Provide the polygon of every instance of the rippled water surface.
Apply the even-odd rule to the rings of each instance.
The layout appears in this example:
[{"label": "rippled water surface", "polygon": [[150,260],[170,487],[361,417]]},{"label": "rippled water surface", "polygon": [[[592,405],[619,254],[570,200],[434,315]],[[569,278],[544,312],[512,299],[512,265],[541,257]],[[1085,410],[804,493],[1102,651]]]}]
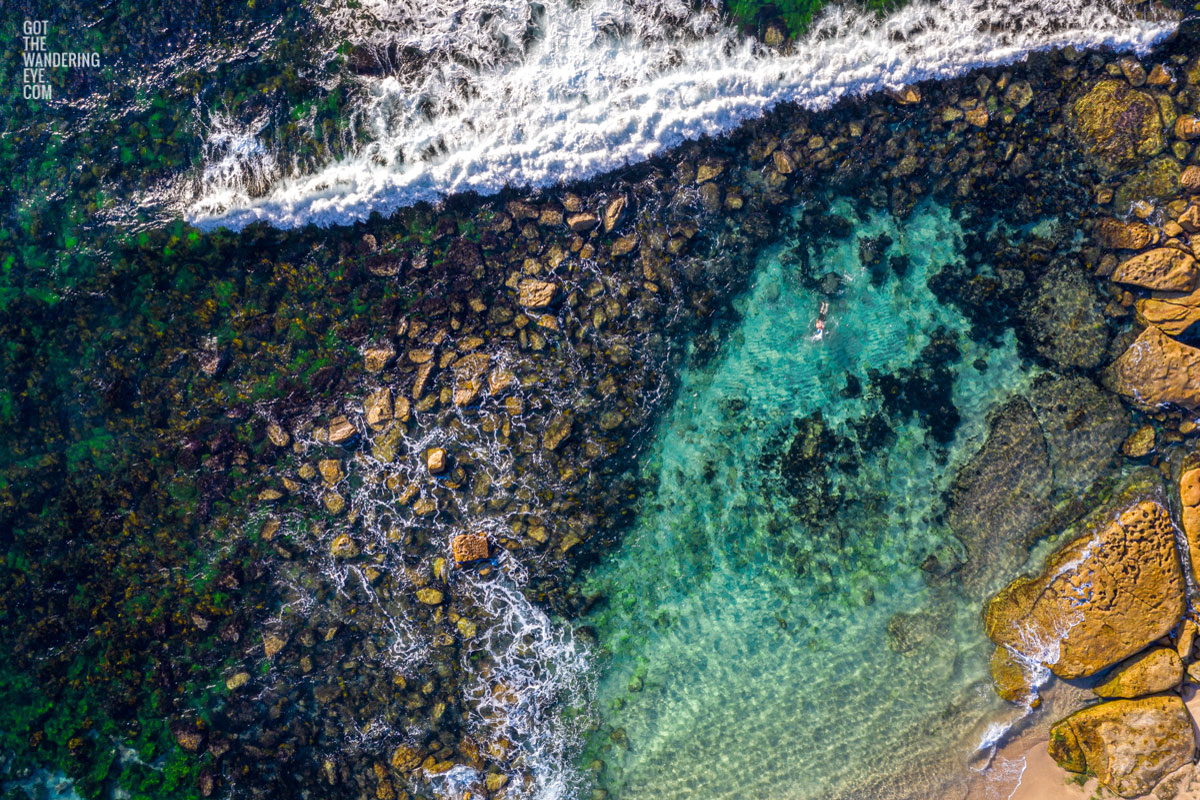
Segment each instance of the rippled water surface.
[{"label": "rippled water surface", "polygon": [[[708,142],[680,159],[649,167],[662,191],[634,186],[639,170],[603,174],[705,136],[719,136],[785,102],[826,110],[843,98],[1017,61],[1040,49],[1073,45],[1145,52],[1178,24],[1170,13],[1117,0],[915,0],[881,17],[830,5],[798,43],[771,49],[732,26],[717,2],[664,0],[325,0],[287,5],[263,1],[210,7],[172,28],[174,9],[108,41],[126,7],[65,6],[54,18],[55,46],[104,50],[105,70],[63,78],[59,100],[36,108],[1,102],[0,154],[12,171],[0,248],[0,311],[10,311],[2,362],[20,379],[0,391],[1,453],[31,487],[29,530],[52,521],[54,548],[7,554],[13,571],[35,565],[58,606],[21,601],[20,614],[49,631],[24,654],[58,658],[58,708],[30,703],[43,674],[0,689],[30,707],[0,732],[28,750],[22,786],[53,795],[73,792],[61,765],[97,765],[79,784],[130,798],[197,789],[212,766],[226,795],[327,781],[332,793],[380,796],[403,786],[459,800],[502,777],[489,796],[518,800],[582,800],[598,787],[612,800],[893,800],[950,796],[991,764],[992,745],[1020,713],[994,696],[979,609],[987,594],[1020,570],[1020,545],[1002,551],[969,589],[958,576],[968,554],[948,526],[941,496],[987,435],[988,411],[1039,377],[1010,330],[985,342],[930,280],[949,264],[986,274],[964,240],[985,241],[988,190],[1009,199],[1025,175],[1006,154],[958,185],[963,217],[930,200],[901,220],[880,208],[937,193],[949,174],[899,172],[891,156],[931,144],[910,105],[862,109],[876,127],[835,152],[855,169],[795,169],[716,143],[727,184],[691,172]],[[761,220],[803,195],[789,233],[758,255],[732,318],[688,344],[683,316],[721,307],[738,256],[777,229]],[[546,208],[512,219],[511,197],[461,198],[586,179],[587,211],[625,210],[573,238],[566,190],[530,195]],[[361,422],[368,397],[384,388],[414,398],[408,427],[358,425],[359,443],[335,450],[328,433],[333,413]],[[964,132],[935,129],[965,160],[1012,140],[1042,143],[1025,128],[1052,96],[1040,94],[1031,111]],[[461,405],[449,376],[468,352],[511,375]],[[490,538],[490,562],[449,568],[450,540],[465,531]],[[227,756],[186,754],[171,724],[192,719]],[[516,297],[530,275],[553,281],[560,297],[536,313]],[[1040,256],[1066,265],[1077,249],[1053,218]],[[436,356],[442,384],[423,399],[409,373]],[[574,440],[555,453],[546,423],[578,412]],[[387,369],[363,372],[368,344],[395,344]],[[689,260],[728,244],[730,256],[709,274]],[[449,450],[452,476],[432,474],[426,456],[433,446]],[[579,551],[602,554],[576,589],[571,572]],[[108,600],[62,592],[100,575]],[[590,539],[545,533],[547,521],[575,523]],[[827,196],[826,176],[859,192],[856,202]],[[632,454],[640,482],[627,494],[620,470]],[[339,477],[291,479],[331,460]],[[396,766],[398,747],[412,745],[422,767]],[[817,208],[832,227],[817,235],[805,215]],[[340,536],[357,537],[362,553],[335,552]],[[654,277],[663,242],[678,259]],[[285,650],[265,650],[272,631],[288,632]],[[1037,193],[1065,185],[1037,172]],[[283,445],[263,429],[287,422]],[[122,705],[95,727],[98,706]],[[435,602],[414,592],[440,585]],[[623,535],[614,552],[595,544]]]},{"label": "rippled water surface", "polygon": [[[737,304],[742,317],[714,360],[686,370],[675,406],[665,418],[642,470],[652,486],[635,527],[618,555],[591,575],[591,589],[608,597],[591,619],[610,658],[598,695],[603,724],[588,753],[605,761],[602,783],[618,798],[798,798],[918,796],[969,774],[966,764],[999,706],[986,676],[989,650],[978,619],[979,602],[949,578],[929,581],[921,565],[954,560],[958,545],[939,517],[939,497],[959,459],[979,445],[987,406],[1031,379],[1008,339],[995,348],[972,342],[958,313],[937,303],[925,279],[959,255],[961,229],[944,208],[929,204],[901,223],[880,212],[859,217],[846,205],[834,209],[855,222],[854,236],[812,251],[814,269],[841,274],[844,288],[830,300],[829,333],[817,341],[813,323],[822,295],[798,286],[794,241],[763,255],[750,291]],[[941,447],[913,417],[905,418],[870,384],[869,371],[887,373],[915,365],[935,334],[956,340],[959,356],[948,364],[961,423],[949,446]],[[819,453],[829,468],[797,489],[782,464],[816,412],[848,445]],[[857,242],[889,236],[882,275],[861,263]],[[814,506],[800,499],[816,480],[829,482],[823,499]],[[882,421],[893,433],[874,437],[864,431]],[[845,389],[858,379],[861,396]]]}]

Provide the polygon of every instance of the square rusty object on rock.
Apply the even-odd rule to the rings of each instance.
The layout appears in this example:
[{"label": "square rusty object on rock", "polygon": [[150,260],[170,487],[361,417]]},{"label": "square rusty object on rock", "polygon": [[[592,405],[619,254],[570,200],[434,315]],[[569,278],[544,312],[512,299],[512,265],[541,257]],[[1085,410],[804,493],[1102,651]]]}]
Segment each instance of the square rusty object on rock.
[{"label": "square rusty object on rock", "polygon": [[478,534],[463,534],[455,536],[452,540],[452,550],[455,561],[459,564],[488,558],[489,550],[486,537]]}]

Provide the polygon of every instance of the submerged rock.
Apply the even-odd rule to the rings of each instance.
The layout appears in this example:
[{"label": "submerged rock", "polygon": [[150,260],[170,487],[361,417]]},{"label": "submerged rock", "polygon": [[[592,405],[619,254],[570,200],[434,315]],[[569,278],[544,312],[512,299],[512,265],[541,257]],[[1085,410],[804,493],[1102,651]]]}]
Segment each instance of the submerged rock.
[{"label": "submerged rock", "polygon": [[1114,391],[1126,397],[1137,406],[1152,409],[1171,404],[1190,409],[1200,408],[1200,350],[1171,339],[1156,327],[1147,327],[1141,334],[1109,368],[1106,375],[1106,383]]},{"label": "submerged rock", "polygon": [[378,372],[384,369],[396,355],[396,351],[393,345],[385,342],[369,345],[363,351],[363,365],[365,370],[369,372]]},{"label": "submerged rock", "polygon": [[1165,201],[1174,197],[1181,176],[1182,168],[1179,162],[1175,158],[1166,155],[1155,159],[1124,182],[1115,192],[1113,201],[1117,209],[1125,209],[1140,201]]},{"label": "submerged rock", "polygon": [[285,447],[290,444],[291,438],[289,434],[276,422],[271,422],[267,425],[266,432],[269,440],[277,447]]},{"label": "submerged rock", "polygon": [[940,614],[923,611],[915,613],[897,613],[890,618],[887,627],[887,631],[889,648],[900,655],[909,656],[939,640],[947,633],[948,623]]},{"label": "submerged rock", "polygon": [[985,632],[994,642],[1046,665],[1059,677],[1070,679],[1092,675],[1137,652],[1170,631],[1179,622],[1185,608],[1183,575],[1174,540],[1174,527],[1166,508],[1152,500],[1142,500],[1124,509],[1117,518],[1095,531],[1072,541],[1048,559],[1042,574],[1036,578],[1018,578],[991,599],[985,609]]},{"label": "submerged rock", "polygon": [[340,461],[336,459],[323,459],[318,462],[318,471],[322,478],[326,486],[333,486],[343,479],[345,475]]},{"label": "submerged rock", "polygon": [[987,585],[992,571],[1005,572],[1025,548],[1025,534],[1051,513],[1049,498],[1053,479],[1046,440],[1030,405],[1024,398],[1016,398],[1005,404],[991,417],[987,440],[975,455],[957,474],[949,492],[947,503],[947,521],[967,550],[968,563],[964,568],[964,579],[970,587],[977,589]]},{"label": "submerged rock", "polygon": [[382,428],[393,416],[394,410],[391,390],[387,387],[382,387],[370,393],[363,402],[366,424],[374,429]]},{"label": "submerged rock", "polygon": [[994,688],[998,696],[1011,703],[1035,707],[1040,704],[1034,679],[1030,669],[1007,648],[998,645],[993,652],[989,665]]},{"label": "submerged rock", "polygon": [[428,605],[438,605],[443,602],[444,596],[442,592],[432,587],[425,587],[417,590],[416,595],[418,601],[423,604]]},{"label": "submerged rock", "polygon": [[1077,269],[1070,266],[1064,266],[1048,272],[1037,281],[1031,298],[1024,308],[1025,327],[1038,353],[1061,366],[1090,368],[1098,366],[1102,363],[1108,342],[1108,331],[1100,300],[1092,280]]},{"label": "submerged rock", "polygon": [[1088,489],[1109,468],[1118,448],[1126,436],[1129,425],[1129,413],[1120,399],[1085,377],[1065,377],[1051,372],[1037,377],[1028,396],[1047,444],[1054,487],[1079,492]]},{"label": "submerged rock", "polygon": [[1154,452],[1156,444],[1156,434],[1153,425],[1143,425],[1134,432],[1122,443],[1121,452],[1129,458],[1140,458]]},{"label": "submerged rock", "polygon": [[1083,709],[1056,724],[1051,730],[1050,755],[1064,768],[1074,772],[1093,772],[1101,783],[1122,797],[1135,797],[1150,792],[1164,776],[1191,762],[1195,747],[1195,737],[1192,720],[1181,698],[1173,694],[1130,700],[1118,700]]},{"label": "submerged rock", "polygon": [[1107,248],[1116,249],[1141,250],[1158,242],[1160,234],[1156,228],[1141,222],[1133,221],[1124,221],[1105,217],[1097,222],[1094,231],[1098,243]]},{"label": "submerged rock", "polygon": [[356,557],[359,552],[359,547],[349,535],[342,534],[334,538],[330,546],[330,552],[334,557],[347,559]]},{"label": "submerged rock", "polygon": [[1139,158],[1155,155],[1165,147],[1163,124],[1158,104],[1151,94],[1133,89],[1124,81],[1104,79],[1096,83],[1088,92],[1077,99],[1071,108],[1072,130],[1082,149],[1092,157],[1095,164],[1103,173],[1112,174],[1136,162]]},{"label": "submerged rock", "polygon": [[1157,647],[1145,651],[1117,665],[1113,674],[1093,689],[1096,695],[1105,698],[1134,698],[1175,689],[1182,682],[1184,672],[1182,660],[1173,648]]}]

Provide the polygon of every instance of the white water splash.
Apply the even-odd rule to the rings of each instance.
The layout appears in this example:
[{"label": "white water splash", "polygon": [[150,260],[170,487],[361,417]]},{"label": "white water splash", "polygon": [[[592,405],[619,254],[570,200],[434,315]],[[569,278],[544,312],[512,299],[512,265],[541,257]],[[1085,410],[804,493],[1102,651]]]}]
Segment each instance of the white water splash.
[{"label": "white water splash", "polygon": [[[464,650],[464,668],[474,679],[465,691],[468,706],[474,708],[471,723],[479,739],[493,747],[507,740],[517,749],[509,762],[524,774],[526,782],[513,775],[504,797],[532,800],[562,800],[575,796],[585,780],[574,762],[589,718],[587,712],[593,692],[593,673],[589,651],[562,625],[554,623],[504,578],[485,580],[467,579],[462,583],[480,610],[493,620],[480,639]],[[485,661],[475,663],[472,657],[484,653]]]},{"label": "white water splash", "polygon": [[203,150],[204,171],[202,181],[214,193],[232,193],[250,197],[264,195],[279,172],[274,154],[263,145],[259,136],[267,124],[266,117],[261,117],[247,126],[239,126],[227,113],[212,114]]},{"label": "white water splash", "polygon": [[844,97],[1020,60],[1031,51],[1059,47],[1110,47],[1143,52],[1175,28],[1175,18],[1140,19],[1125,0],[918,0],[884,19],[840,6],[828,6],[791,55],[781,55],[734,31],[710,5],[696,11],[678,0],[643,4],[638,0],[496,0],[484,4],[473,0],[372,0],[359,9],[324,9],[324,18],[334,33],[376,51],[382,76],[363,77],[365,104],[351,112],[366,125],[370,141],[357,144],[351,156],[314,171],[280,168],[289,158],[261,151],[262,165],[247,168],[242,156],[261,147],[250,128],[240,132],[232,170],[227,149],[211,147],[221,164],[206,168],[196,196],[184,204],[187,218],[200,226],[240,228],[261,219],[279,227],[346,223],[420,201],[436,201],[457,192],[494,193],[508,186],[545,186],[592,176],[646,158],[689,139],[722,134],[783,101],[823,110]]},{"label": "white water splash", "polygon": [[[979,764],[978,769],[1003,779],[1003,771],[996,772],[995,760],[998,749],[1010,731],[1034,712],[1038,699],[1038,692],[1050,679],[1052,674],[1050,666],[1057,663],[1061,655],[1062,643],[1067,640],[1073,628],[1083,621],[1084,614],[1079,610],[1057,617],[1051,630],[1044,630],[1026,620],[1015,624],[1018,641],[1016,645],[1005,645],[1006,650],[1022,672],[1026,685],[1032,690],[1016,714],[1007,719],[994,721],[988,724],[972,754],[972,760]],[[1093,536],[1080,550],[1076,556],[1059,565],[1049,578],[1048,583],[1079,568],[1090,558],[1099,540]],[[1073,592],[1072,603],[1077,606],[1088,599],[1091,583],[1087,582],[1077,587],[1070,587]]]},{"label": "white water splash", "polygon": [[990,774],[991,779],[984,787],[984,800],[1009,800],[1020,788],[1027,766],[1026,757],[1022,756],[1016,759],[997,758]]}]

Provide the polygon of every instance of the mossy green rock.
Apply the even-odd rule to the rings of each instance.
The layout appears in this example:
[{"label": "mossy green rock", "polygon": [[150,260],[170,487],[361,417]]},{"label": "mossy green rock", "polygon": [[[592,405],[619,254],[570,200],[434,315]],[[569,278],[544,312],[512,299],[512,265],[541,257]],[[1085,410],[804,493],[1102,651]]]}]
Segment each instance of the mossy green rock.
[{"label": "mossy green rock", "polygon": [[434,588],[426,587],[417,590],[416,596],[419,602],[426,605],[438,605],[442,603],[444,597],[442,592]]},{"label": "mossy green rock", "polygon": [[374,438],[373,442],[372,457],[384,464],[391,463],[399,453],[403,442],[404,430],[401,425],[394,425]]},{"label": "mossy green rock", "polygon": [[1052,727],[1048,751],[1064,770],[1094,773],[1100,783],[1122,797],[1136,797],[1150,792],[1164,776],[1191,762],[1196,743],[1192,720],[1181,698],[1176,695],[1158,695],[1134,700],[1117,700],[1086,708],[1073,714]]},{"label": "mossy green rock", "polygon": [[1094,163],[1103,172],[1111,174],[1132,166],[1138,159],[1159,154],[1165,144],[1162,120],[1158,104],[1151,94],[1131,88],[1125,81],[1101,80],[1073,103],[1071,114],[1074,135],[1083,150],[1093,157]]},{"label": "mossy green rock", "polygon": [[1123,211],[1136,201],[1143,200],[1154,200],[1163,201],[1173,199],[1177,194],[1183,167],[1175,158],[1165,155],[1153,160],[1144,168],[1136,173],[1118,187],[1114,195],[1114,204],[1118,210]]},{"label": "mossy green rock", "polygon": [[1081,773],[1087,770],[1086,759],[1073,728],[1070,724],[1068,719],[1061,720],[1051,727],[1049,736],[1048,751],[1050,755],[1063,769],[1073,772]]},{"label": "mossy green rock", "polygon": [[1174,689],[1183,681],[1183,664],[1175,649],[1161,647],[1149,649],[1131,658],[1116,667],[1114,674],[1093,689],[1098,696],[1106,698],[1134,698]]}]

